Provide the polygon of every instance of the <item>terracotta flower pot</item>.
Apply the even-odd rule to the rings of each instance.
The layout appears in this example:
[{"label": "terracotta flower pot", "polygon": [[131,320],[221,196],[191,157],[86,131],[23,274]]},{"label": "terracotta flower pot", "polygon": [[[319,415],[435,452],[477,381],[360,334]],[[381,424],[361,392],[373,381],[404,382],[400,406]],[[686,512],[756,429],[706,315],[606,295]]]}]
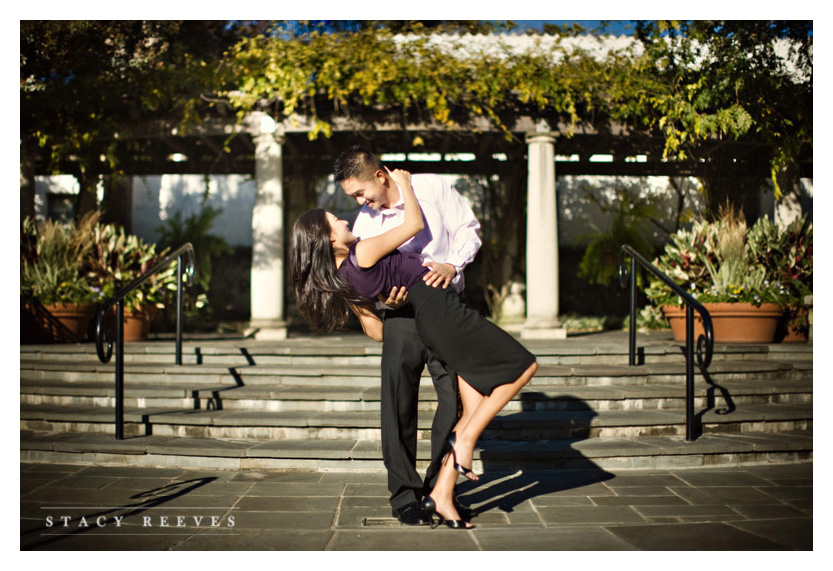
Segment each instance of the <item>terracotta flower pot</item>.
[{"label": "terracotta flower pot", "polygon": [[[703,303],[711,317],[714,331],[714,342],[719,343],[770,343],[774,341],[777,326],[782,313],[781,309],[776,304],[766,303],[758,307],[749,303]],[[662,310],[671,325],[672,332],[675,340],[680,341],[685,341],[685,321],[686,311],[685,307],[671,306],[664,306]],[[699,314],[695,312],[694,332],[695,340],[703,333],[702,321]]]},{"label": "terracotta flower pot", "polygon": [[86,341],[89,326],[97,308],[95,304],[47,304],[31,310],[38,321],[40,329],[53,341],[75,343]]},{"label": "terracotta flower pot", "polygon": [[152,322],[158,312],[158,308],[154,305],[148,305],[131,312],[125,312],[124,335],[125,341],[140,341],[148,338]]},{"label": "terracotta flower pot", "polygon": [[787,327],[784,336],[780,340],[781,343],[806,343],[808,340],[808,333],[805,331],[798,328],[791,327]]},{"label": "terracotta flower pot", "polygon": [[[125,342],[142,341],[147,339],[149,335],[151,325],[159,309],[154,305],[147,305],[138,309],[129,311],[124,310],[123,331],[123,338]],[[115,316],[114,310],[108,314],[108,326],[114,334]]]},{"label": "terracotta flower pot", "polygon": [[782,343],[806,343],[809,339],[809,313],[805,308],[793,306],[789,306],[785,310],[776,330],[775,341]]}]

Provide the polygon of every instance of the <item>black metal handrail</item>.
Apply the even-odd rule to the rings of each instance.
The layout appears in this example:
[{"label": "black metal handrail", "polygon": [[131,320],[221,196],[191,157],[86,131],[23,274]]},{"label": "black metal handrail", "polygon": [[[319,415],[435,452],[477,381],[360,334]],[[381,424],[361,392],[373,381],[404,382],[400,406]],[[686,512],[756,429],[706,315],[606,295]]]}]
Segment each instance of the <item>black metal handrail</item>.
[{"label": "black metal handrail", "polygon": [[697,340],[697,349],[696,353],[698,365],[704,373],[711,362],[714,340],[712,321],[709,312],[686,291],[631,247],[623,244],[620,252],[619,279],[621,288],[628,287],[625,259],[630,256],[630,313],[629,336],[629,366],[636,366],[636,266],[637,262],[662,281],[675,292],[686,306],[686,347],[685,351],[686,365],[686,441],[692,441],[696,439],[694,427],[694,358],[695,354],[694,331],[694,310],[698,312],[702,319],[704,333]]},{"label": "black metal handrail", "polygon": [[[116,359],[115,366],[115,407],[116,439],[123,440],[124,400],[124,342],[123,338],[124,322],[124,301],[125,297],[163,269],[168,267],[175,259],[177,263],[177,292],[176,365],[182,365],[182,313],[183,256],[187,256],[187,264],[184,270],[187,286],[193,285],[195,254],[191,243],[187,243],[164,258],[101,305],[97,313],[96,332],[96,350],[101,363],[108,363],[112,357],[114,342]],[[115,306],[115,334],[113,335],[107,327],[107,314]]]}]

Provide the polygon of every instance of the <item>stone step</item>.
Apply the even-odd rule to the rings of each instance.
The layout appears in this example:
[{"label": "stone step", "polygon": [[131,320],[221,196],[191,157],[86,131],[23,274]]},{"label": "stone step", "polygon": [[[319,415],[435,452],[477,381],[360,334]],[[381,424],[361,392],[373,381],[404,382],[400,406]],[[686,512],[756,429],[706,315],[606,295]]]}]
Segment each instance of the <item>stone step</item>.
[{"label": "stone step", "polygon": [[[356,335],[295,339],[277,342],[198,340],[185,343],[185,365],[174,366],[173,343],[135,343],[125,346],[125,440],[114,440],[114,363],[100,364],[92,345],[20,346],[20,409],[21,461],[133,465],[342,470],[382,470],[379,420],[379,367],[381,346]],[[617,333],[558,341],[524,342],[539,357],[539,374],[501,413],[483,434],[475,460],[475,469],[562,469],[592,462],[596,466],[644,468],[746,463],[803,461],[812,458],[812,345],[716,346],[713,362],[705,376],[697,371],[695,408],[702,437],[685,443],[684,366],[681,349],[666,333],[640,335],[640,366],[628,367],[626,332]],[[418,466],[427,466],[430,426],[437,399],[426,372],[419,401]]]},{"label": "stone step", "polygon": [[[299,385],[376,387],[379,383],[379,366],[346,366],[332,363],[321,357],[317,362],[305,365],[228,367],[204,365],[181,365],[126,364],[124,369],[125,387],[134,384],[167,384],[192,387],[202,384],[216,386]],[[685,363],[651,363],[638,366],[586,364],[567,365],[541,365],[533,381],[536,386],[621,385],[634,385],[678,382],[685,377]],[[801,380],[812,379],[812,361],[795,361],[741,360],[712,362],[706,376],[715,382],[744,378]],[[115,368],[111,365],[62,361],[38,362],[20,359],[20,382],[64,382],[68,383],[115,382]],[[426,369],[422,378],[429,378]]]},{"label": "stone step", "polygon": [[[124,435],[196,436],[206,438],[235,438],[340,440],[381,438],[378,411],[326,412],[287,411],[279,412],[236,410],[153,409],[124,407]],[[493,420],[483,434],[483,439],[522,440],[581,438],[614,438],[685,434],[685,413],[678,409],[593,411],[586,407],[569,410],[503,412]],[[732,409],[721,403],[701,414],[703,433],[744,433],[810,429],[812,425],[812,404],[769,404],[749,405]],[[115,410],[110,407],[77,407],[34,405],[21,405],[20,416],[21,429],[45,432],[91,432],[114,433]],[[433,412],[421,411],[418,418],[419,439],[428,439]]]},{"label": "stone step", "polygon": [[[381,458],[381,442],[377,439],[333,440],[284,439],[268,441],[253,439],[224,439],[165,436],[139,436],[116,441],[111,435],[69,433],[49,434],[21,431],[21,462],[50,462],[87,465],[149,466],[214,469],[357,471],[385,470]],[[812,430],[754,434],[706,434],[691,443],[677,436],[657,436],[640,438],[543,440],[533,442],[484,440],[478,443],[472,468],[477,472],[536,470],[606,469],[613,470],[732,466],[743,464],[773,464],[812,460]],[[417,447],[417,468],[424,471],[430,458],[430,445],[422,440]]]},{"label": "stone step", "polygon": [[[128,383],[125,388],[124,405],[135,408],[175,408],[268,411],[346,412],[380,410],[380,390],[378,386],[330,385],[321,386],[299,385],[224,385],[208,386],[197,384],[191,386],[161,385]],[[681,382],[662,384],[595,385],[589,384],[574,385],[545,383],[538,379],[534,379],[504,410],[564,410],[579,407],[597,410],[684,408],[685,387]],[[784,403],[812,403],[812,379],[786,379],[774,377],[719,380],[719,389],[698,378],[695,385],[695,406],[706,407],[710,399],[721,401],[729,400],[737,406],[773,402]],[[113,382],[64,382],[22,380],[20,388],[20,402],[24,405],[74,406],[87,407],[101,406],[115,407],[115,388]],[[436,394],[430,380],[424,380],[419,394],[421,410],[430,411],[436,409]]]},{"label": "stone step", "polygon": [[[188,365],[220,365],[225,367],[308,365],[323,357],[334,364],[378,367],[381,356],[381,345],[356,334],[293,338],[279,341],[259,341],[248,339],[218,340],[188,340],[183,343],[183,364]],[[588,364],[628,365],[627,331],[619,331],[561,340],[521,340],[537,356],[541,365],[565,365]],[[714,362],[744,358],[757,360],[766,359],[791,361],[812,359],[812,344],[808,343],[790,344],[716,344],[714,355]],[[25,345],[20,348],[21,361],[29,360],[41,363],[52,361],[81,361],[98,362],[94,345],[87,343],[56,345]],[[673,341],[669,332],[638,333],[637,340],[640,354],[647,363],[684,362],[682,344]],[[125,344],[125,363],[170,364],[174,362],[175,346],[172,341],[134,342]]]}]

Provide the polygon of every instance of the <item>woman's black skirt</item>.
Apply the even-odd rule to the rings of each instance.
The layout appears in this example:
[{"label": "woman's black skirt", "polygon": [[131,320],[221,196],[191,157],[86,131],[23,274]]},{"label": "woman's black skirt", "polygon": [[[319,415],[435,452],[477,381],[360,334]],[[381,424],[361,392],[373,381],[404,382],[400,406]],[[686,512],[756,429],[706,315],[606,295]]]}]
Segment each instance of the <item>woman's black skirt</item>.
[{"label": "woman's black skirt", "polygon": [[455,372],[483,395],[489,395],[495,387],[515,381],[535,360],[535,356],[509,334],[488,320],[478,312],[466,306],[452,288],[445,289],[428,286],[420,280],[408,289],[409,302],[414,306],[416,325],[422,341],[437,358],[446,364],[448,369]]}]

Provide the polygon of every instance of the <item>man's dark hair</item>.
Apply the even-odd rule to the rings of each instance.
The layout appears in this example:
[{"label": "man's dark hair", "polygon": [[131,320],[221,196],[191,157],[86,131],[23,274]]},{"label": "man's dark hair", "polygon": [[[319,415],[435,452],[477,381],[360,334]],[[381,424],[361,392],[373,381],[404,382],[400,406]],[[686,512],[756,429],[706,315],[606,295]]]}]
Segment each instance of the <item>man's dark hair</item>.
[{"label": "man's dark hair", "polygon": [[350,147],[339,155],[334,164],[334,180],[337,185],[351,178],[359,180],[366,180],[373,177],[374,173],[380,169],[384,170],[384,165],[374,154],[362,145],[356,144]]}]

